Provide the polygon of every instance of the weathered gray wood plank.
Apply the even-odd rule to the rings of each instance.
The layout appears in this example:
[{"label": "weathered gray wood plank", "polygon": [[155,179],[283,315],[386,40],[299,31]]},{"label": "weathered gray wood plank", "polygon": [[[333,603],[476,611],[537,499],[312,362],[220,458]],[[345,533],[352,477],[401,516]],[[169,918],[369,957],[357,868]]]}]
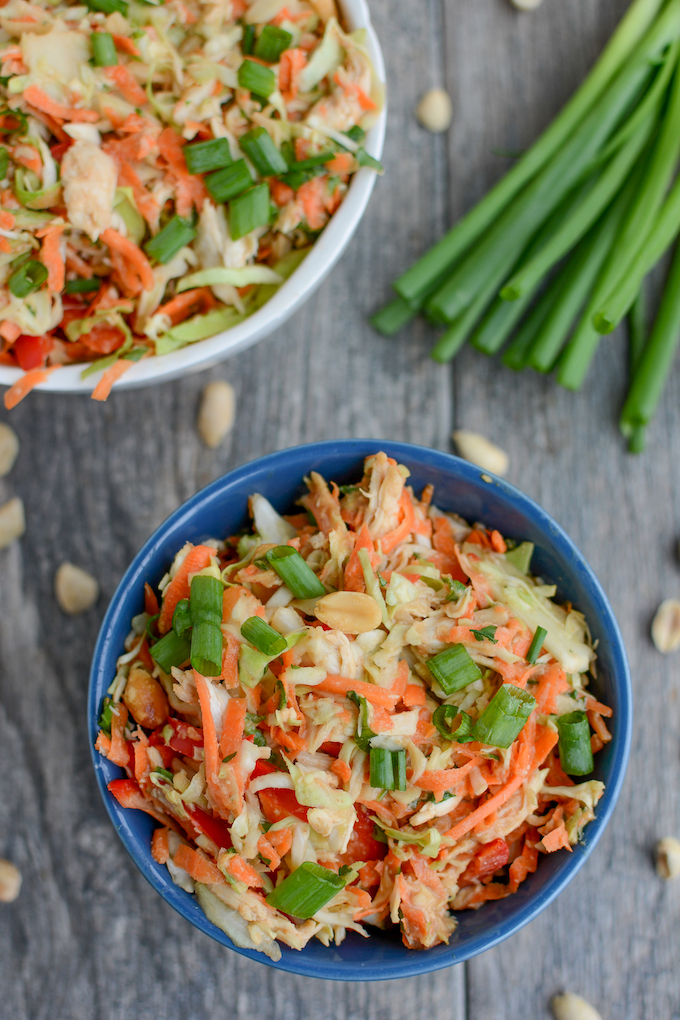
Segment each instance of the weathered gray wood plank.
[{"label": "weathered gray wood plank", "polygon": [[[412,101],[441,67],[440,8],[435,0],[422,3],[416,20],[409,0],[380,0],[371,5],[390,68],[391,100],[386,179],[379,183],[364,223],[333,277],[284,330],[212,371],[210,377],[231,379],[238,393],[238,423],[229,441],[216,453],[202,448],[194,428],[197,402],[208,373],[154,388],[113,395],[104,407],[86,399],[35,394],[10,417],[22,440],[21,456],[11,476],[0,484],[0,500],[19,493],[27,503],[28,531],[22,543],[0,553],[0,769],[7,782],[0,804],[0,854],[17,861],[26,882],[18,902],[0,911],[0,1015],[22,1020],[130,1020],[203,1020],[207,1017],[357,1020],[397,1020],[421,1013],[464,1020],[463,968],[454,968],[433,979],[365,986],[303,980],[273,972],[230,953],[189,927],[145,883],[125,853],[104,812],[92,775],[85,723],[85,699],[90,657],[103,611],[130,559],[152,530],[183,500],[221,473],[269,451],[305,441],[342,436],[395,436],[432,446],[446,446],[451,426],[450,379],[424,357],[426,328],[418,325],[409,344],[390,346],[375,336],[364,320],[386,293],[390,280],[442,231],[445,219],[444,145],[421,132],[411,117]],[[52,592],[54,570],[64,558],[83,566],[98,577],[103,593],[95,611],[70,620],[57,609]]]},{"label": "weathered gray wood plank", "polygon": [[[550,996],[565,987],[581,993],[601,1010],[603,1017],[642,1020],[680,1016],[680,976],[677,931],[680,889],[660,883],[651,866],[651,848],[658,837],[680,832],[680,808],[678,802],[680,715],[677,696],[678,660],[662,658],[651,645],[648,625],[660,599],[678,594],[679,582],[675,544],[679,531],[677,465],[680,443],[677,406],[680,375],[676,364],[660,415],[650,430],[648,454],[639,458],[627,454],[614,426],[625,389],[625,340],[617,334],[603,343],[583,392],[570,395],[534,373],[516,374],[472,351],[465,351],[455,365],[455,425],[484,432],[507,449],[511,458],[510,480],[539,501],[564,526],[589,559],[611,599],[630,653],[638,715],[629,779],[613,822],[585,868],[558,901],[519,935],[467,965],[468,1017],[498,1020],[547,1016]],[[627,6],[626,0],[606,0],[585,4],[579,0],[549,0],[533,15],[519,15],[497,0],[445,0],[447,72],[460,113],[450,137],[452,206],[458,211],[468,207],[503,171],[491,150],[524,148],[545,125],[576,86]],[[484,40],[473,49],[470,39]]]},{"label": "weathered gray wood plank", "polygon": [[[575,87],[624,8],[627,0],[549,0],[533,15],[518,15],[500,0],[372,0],[371,6],[389,66],[390,108],[385,180],[379,182],[365,221],[332,279],[279,334],[206,375],[114,397],[102,408],[85,399],[35,395],[10,416],[22,439],[22,454],[12,475],[0,482],[0,501],[19,493],[27,503],[28,531],[25,540],[0,554],[0,855],[15,859],[26,879],[20,899],[0,912],[0,1014],[23,1020],[129,1020],[260,1016],[264,1020],[397,1020],[415,1015],[492,1020],[545,1016],[549,996],[566,985],[598,1004],[605,1018],[655,1019],[680,1016],[677,934],[680,888],[661,887],[649,864],[654,839],[680,830],[677,796],[680,734],[676,659],[663,660],[648,643],[648,626],[657,602],[680,588],[674,548],[680,529],[677,471],[679,372],[674,373],[644,459],[627,456],[612,426],[624,387],[624,355],[616,338],[605,341],[585,389],[576,397],[535,376],[518,377],[473,352],[464,352],[453,373],[428,362],[433,332],[420,322],[389,343],[374,336],[364,317],[382,302],[390,281],[496,180],[508,164],[492,150],[521,148],[533,139]],[[353,435],[389,436],[447,448],[454,393],[456,425],[477,429],[500,441],[512,455],[511,479],[550,510],[583,548],[612,599],[631,652],[639,714],[631,774],[615,820],[585,869],[554,907],[512,940],[467,965],[467,1004],[461,967],[418,980],[362,986],[299,980],[244,961],[192,930],[149,889],[127,858],[103,811],[91,772],[84,715],[89,660],[103,610],[127,564],[149,533],[175,506],[220,473],[263,453],[302,441]],[[193,428],[198,396],[208,376],[231,379],[240,395],[238,424],[228,443],[214,454],[201,447]],[[67,620],[51,595],[54,570],[67,557],[97,575],[104,591],[95,611]],[[417,126],[411,111],[422,91],[443,81],[443,55],[456,112],[450,137],[434,139]]]}]

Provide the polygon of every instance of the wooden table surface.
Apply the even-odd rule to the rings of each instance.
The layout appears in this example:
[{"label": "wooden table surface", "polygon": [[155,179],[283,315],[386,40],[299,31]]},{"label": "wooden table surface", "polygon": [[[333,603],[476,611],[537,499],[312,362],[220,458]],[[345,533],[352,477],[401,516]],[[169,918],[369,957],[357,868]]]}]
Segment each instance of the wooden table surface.
[{"label": "wooden table surface", "polygon": [[[153,388],[114,394],[104,406],[83,398],[35,393],[8,416],[23,444],[17,465],[0,484],[0,503],[17,493],[26,502],[27,535],[0,554],[0,855],[17,862],[25,881],[18,901],[0,908],[0,1016],[20,1020],[252,1020],[439,1020],[537,1020],[548,1016],[549,997],[567,987],[598,1006],[605,1020],[665,1020],[680,1017],[680,882],[664,885],[654,874],[650,853],[656,838],[680,832],[678,658],[663,658],[649,642],[649,624],[657,603],[680,589],[676,542],[680,532],[680,372],[674,371],[644,456],[628,456],[614,426],[625,383],[625,345],[618,334],[604,341],[584,389],[576,396],[533,374],[518,377],[475,352],[465,351],[450,370],[427,359],[434,333],[420,322],[387,342],[365,324],[396,276],[497,179],[508,164],[495,150],[520,150],[533,140],[579,83],[626,7],[628,0],[546,0],[538,12],[520,15],[504,0],[370,0],[388,69],[389,117],[385,167],[365,219],[335,273],[282,331],[211,371]],[[104,811],[91,768],[85,713],[89,663],[101,617],[125,567],[152,530],[179,504],[215,477],[262,454],[305,441],[354,436],[401,439],[447,450],[453,425],[484,432],[511,454],[510,480],[547,508],[583,550],[609,594],[628,646],[636,694],[637,719],[627,783],[612,822],[588,863],[556,903],[513,938],[475,960],[423,978],[365,985],[298,979],[247,961],[194,930],[156,895],[129,860]],[[194,429],[199,393],[209,378],[228,378],[238,391],[238,422],[229,440],[215,453],[203,448]],[[52,596],[55,569],[66,558],[95,574],[103,590],[96,607],[79,618],[64,617]],[[423,90],[444,83],[453,97],[455,123],[447,136],[432,137],[417,125],[412,111]]]}]

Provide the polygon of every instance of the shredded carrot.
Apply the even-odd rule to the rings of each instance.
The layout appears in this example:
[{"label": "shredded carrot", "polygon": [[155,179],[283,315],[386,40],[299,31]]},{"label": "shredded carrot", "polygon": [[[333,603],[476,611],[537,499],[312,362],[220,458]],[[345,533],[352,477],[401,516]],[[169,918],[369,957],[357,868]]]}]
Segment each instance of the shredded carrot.
[{"label": "shredded carrot", "polygon": [[47,114],[62,121],[81,122],[88,122],[93,123],[99,120],[99,115],[96,111],[71,108],[57,102],[36,85],[29,85],[23,92],[23,98],[33,106]]},{"label": "shredded carrot", "polygon": [[156,310],[156,314],[168,315],[173,325],[183,321],[190,316],[205,312],[215,307],[217,303],[209,287],[203,287],[189,290],[177,295]]},{"label": "shredded carrot", "polygon": [[301,48],[292,48],[284,51],[281,57],[279,68],[279,88],[286,104],[296,98],[299,90],[299,81],[300,75],[307,63],[306,53]]},{"label": "shredded carrot", "polygon": [[331,766],[331,770],[344,784],[349,783],[352,773],[350,766],[344,761],[340,759],[336,759]]},{"label": "shredded carrot", "polygon": [[0,325],[0,337],[12,344],[21,334],[21,328],[13,322],[9,320],[4,320]]},{"label": "shredded carrot", "polygon": [[240,641],[232,634],[230,633],[225,636],[226,646],[223,651],[222,660],[222,668],[220,679],[224,684],[227,689],[232,689],[238,686],[239,681],[238,676],[238,664],[240,652]]},{"label": "shredded carrot", "polygon": [[346,152],[344,153],[337,153],[329,162],[325,164],[328,171],[335,174],[346,174],[350,172],[354,164],[354,159],[351,153]]},{"label": "shredded carrot", "polygon": [[487,549],[492,549],[491,539],[485,530],[478,528],[473,528],[468,534],[463,541],[468,544],[478,545]]},{"label": "shredded carrot", "polygon": [[112,82],[126,101],[137,107],[143,106],[149,101],[146,92],[139,84],[127,66],[119,64],[117,65],[103,68],[105,76]]},{"label": "shredded carrot", "polygon": [[610,733],[601,715],[598,713],[588,709],[587,714],[589,722],[596,735],[603,744],[608,743],[612,738]]},{"label": "shredded carrot", "polygon": [[408,491],[403,489],[400,499],[400,504],[403,516],[400,524],[391,532],[384,536],[380,540],[380,545],[384,556],[408,538],[411,534],[415,520],[415,514],[412,500]]},{"label": "shredded carrot", "polygon": [[512,893],[516,892],[520,884],[526,878],[528,874],[535,872],[538,864],[538,850],[535,844],[536,834],[535,830],[531,829],[525,835],[523,848],[521,853],[511,864],[509,870],[509,888]]},{"label": "shredded carrot", "polygon": [[264,885],[262,877],[244,858],[237,854],[232,854],[229,858],[226,868],[231,877],[244,884],[248,887],[260,887]]},{"label": "shredded carrot", "polygon": [[132,39],[126,36],[114,34],[112,36],[116,49],[129,55],[138,57],[142,56],[138,48]]},{"label": "shredded carrot", "polygon": [[160,864],[166,864],[169,858],[169,838],[168,840],[169,830],[167,827],[162,827],[155,830],[152,835],[151,850],[152,857]]},{"label": "shredded carrot", "polygon": [[4,209],[0,211],[0,228],[7,230],[12,230],[15,224],[15,216],[10,212]]},{"label": "shredded carrot", "polygon": [[439,565],[442,573],[450,575],[455,580],[466,583],[467,577],[462,570],[459,563],[455,541],[450,521],[444,515],[434,519],[433,526],[433,544],[435,551],[440,555]]},{"label": "shredded carrot", "polygon": [[291,850],[293,833],[291,827],[287,827],[279,830],[268,832],[267,837],[272,846],[275,848],[281,859]]},{"label": "shredded carrot", "polygon": [[[219,777],[220,767],[222,763],[219,748],[219,737],[216,731],[211,702],[211,681],[193,670],[201,711],[205,759],[205,772],[207,785],[217,813],[224,818],[228,818],[233,805],[229,793],[223,786]],[[240,812],[241,799],[240,792],[237,790],[236,802]]]},{"label": "shredded carrot", "polygon": [[271,178],[269,182],[270,191],[272,199],[278,207],[282,207],[286,205],[294,199],[295,195],[293,189],[283,182],[275,178]]},{"label": "shredded carrot", "polygon": [[297,197],[302,206],[307,224],[312,231],[320,230],[326,224],[327,218],[324,206],[324,200],[325,178],[318,176],[302,184],[297,191]]},{"label": "shredded carrot", "polygon": [[426,704],[426,697],[425,690],[416,684],[408,684],[404,693],[402,696],[402,702],[406,707],[421,706]]},{"label": "shredded carrot", "polygon": [[442,792],[456,788],[467,777],[470,772],[485,760],[477,755],[465,764],[455,769],[450,769],[426,771],[414,782],[414,786],[425,791]]},{"label": "shredded carrot", "polygon": [[119,358],[116,362],[104,371],[103,375],[94,388],[91,395],[92,399],[98,401],[106,401],[114,384],[132,367],[133,362],[124,358]]},{"label": "shredded carrot", "polygon": [[128,710],[123,704],[119,704],[112,708],[111,719],[111,747],[108,757],[110,761],[122,767],[128,765],[129,761],[129,752],[124,734],[124,730],[128,719]]},{"label": "shredded carrot", "polygon": [[61,224],[36,232],[36,236],[44,236],[41,252],[41,260],[48,270],[48,287],[51,292],[58,293],[62,291],[65,281],[65,262],[61,250],[61,237],[65,225]]},{"label": "shredded carrot", "polygon": [[570,844],[564,821],[561,821],[558,826],[542,838],[541,844],[548,853],[554,852],[562,848],[572,852],[572,848]]},{"label": "shredded carrot", "polygon": [[7,390],[4,396],[4,401],[6,409],[11,410],[33,390],[37,386],[46,381],[50,374],[56,370],[59,366],[53,366],[49,368],[43,368],[33,369],[27,372],[15,383]]},{"label": "shredded carrot", "polygon": [[243,740],[244,726],[246,714],[246,701],[242,698],[231,698],[227,706],[219,748],[223,759],[237,753]]},{"label": "shredded carrot", "polygon": [[[134,777],[141,788],[147,780],[150,770],[149,758],[147,749],[149,744],[148,738],[139,727],[137,733],[137,738],[134,743]],[[153,661],[150,668],[153,670]]]},{"label": "shredded carrot", "polygon": [[534,694],[537,704],[537,712],[544,714],[554,714],[557,709],[556,699],[559,694],[565,693],[570,689],[565,672],[558,663],[553,663],[544,668]]},{"label": "shredded carrot", "polygon": [[493,530],[490,535],[490,539],[491,545],[494,551],[501,554],[505,553],[507,550],[507,546],[500,532],[496,530]]},{"label": "shredded carrot", "polygon": [[104,757],[109,758],[111,747],[111,739],[104,731],[100,730],[95,741],[95,749],[99,751]]},{"label": "shredded carrot", "polygon": [[389,692],[396,702],[401,699],[405,692],[408,684],[409,676],[409,666],[405,659],[401,659],[398,664],[393,681],[389,688]]},{"label": "shredded carrot", "polygon": [[280,856],[265,835],[259,838],[257,845],[258,851],[270,871],[276,871],[281,862]]},{"label": "shredded carrot", "polygon": [[360,549],[367,549],[373,569],[378,565],[380,558],[376,552],[372,538],[367,525],[363,524],[358,534],[351,554],[344,572],[344,590],[365,593],[365,584],[363,570],[359,557]]},{"label": "shredded carrot", "polygon": [[365,697],[368,702],[376,706],[390,709],[394,708],[395,700],[391,692],[376,685],[364,681],[352,680],[338,675],[327,675],[323,681],[315,686],[315,690],[321,690],[331,693],[345,695],[352,690],[359,695]]},{"label": "shredded carrot", "polygon": [[587,695],[586,700],[586,709],[605,717],[609,718],[613,715],[613,711],[611,707],[605,705],[598,701],[591,695]]},{"label": "shredded carrot", "polygon": [[118,252],[131,263],[139,277],[144,289],[148,291],[154,290],[155,278],[148,260],[140,248],[127,238],[123,238],[114,228],[108,228],[100,236],[101,240],[113,250]]},{"label": "shredded carrot", "polygon": [[184,869],[195,881],[206,884],[224,884],[226,880],[216,864],[209,860],[201,851],[193,849],[182,842],[174,855],[174,863],[179,867]]},{"label": "shredded carrot", "polygon": [[215,548],[202,545],[198,545],[190,548],[165,591],[158,621],[158,630],[161,635],[170,630],[173,614],[178,602],[182,599],[189,598],[190,592],[189,575],[196,573],[210,565],[211,557],[215,552]]}]

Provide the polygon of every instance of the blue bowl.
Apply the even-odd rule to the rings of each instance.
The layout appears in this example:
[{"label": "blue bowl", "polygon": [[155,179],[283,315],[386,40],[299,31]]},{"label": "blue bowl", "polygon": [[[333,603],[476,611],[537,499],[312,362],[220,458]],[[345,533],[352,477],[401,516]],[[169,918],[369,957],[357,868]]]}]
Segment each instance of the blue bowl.
[{"label": "blue bowl", "polygon": [[[597,843],[615,807],[628,761],[632,722],[632,694],[626,656],[618,625],[599,582],[573,543],[549,515],[514,487],[449,454],[403,443],[366,440],[343,440],[310,444],[270,454],[215,481],[185,503],[162,524],[142,548],[123,577],[106,614],[95,650],[89,689],[89,730],[96,776],[106,808],[128,852],[151,885],[193,925],[227,947],[263,964],[304,976],[348,981],[378,980],[419,975],[469,959],[512,935],[546,908],[578,872]],[[420,953],[404,948],[398,933],[372,929],[370,940],[350,932],[342,946],[327,948],[314,939],[302,952],[282,946],[282,958],[275,964],[260,953],[236,948],[225,934],[206,919],[195,898],[173,884],[165,867],[157,864],[150,855],[150,839],[155,823],[143,812],[123,810],[107,791],[107,783],[122,772],[94,751],[99,706],[112,679],[132,617],[143,610],[143,583],[160,581],[178,549],[188,540],[194,543],[234,533],[247,522],[247,498],[256,490],[265,496],[282,512],[288,512],[303,491],[302,477],[314,469],[339,484],[355,480],[361,473],[363,458],[381,449],[408,467],[416,493],[427,483],[434,483],[436,505],[499,530],[506,536],[535,543],[532,569],[557,587],[557,599],[571,602],[585,614],[598,645],[598,679],[593,692],[613,708],[613,739],[596,757],[595,777],[607,784],[595,818],[585,829],[585,839],[571,854],[557,853],[542,857],[536,870],[512,897],[457,914],[459,923],[449,943]]]}]

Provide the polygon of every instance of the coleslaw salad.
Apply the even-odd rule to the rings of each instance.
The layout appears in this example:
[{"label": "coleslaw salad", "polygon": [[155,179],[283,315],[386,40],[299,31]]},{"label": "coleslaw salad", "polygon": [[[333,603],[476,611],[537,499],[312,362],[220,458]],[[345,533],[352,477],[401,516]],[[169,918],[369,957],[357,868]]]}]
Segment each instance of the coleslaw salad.
[{"label": "coleslaw salad", "polygon": [[[257,535],[183,549],[163,583],[156,633],[146,631],[154,604],[135,622],[110,695],[98,748],[129,771],[109,786],[122,803],[154,812],[165,824],[154,837],[155,852],[186,885],[193,882],[206,913],[240,945],[254,944],[276,955],[278,938],[299,949],[310,938],[340,942],[349,928],[366,933],[365,924],[399,924],[406,945],[422,949],[447,940],[455,924],[454,912],[510,895],[543,855],[573,847],[604,789],[594,780],[573,781],[593,769],[588,754],[610,738],[603,719],[612,713],[586,692],[595,657],[582,616],[551,601],[554,591],[528,574],[529,548],[509,549],[501,535],[437,510],[427,489],[418,499],[406,486],[407,471],[381,454],[368,459],[364,477],[342,495],[314,475],[305,505],[315,523],[299,515],[284,521],[262,497],[251,500]],[[207,647],[193,637],[180,665],[172,666],[162,650],[192,627],[203,633],[207,625],[197,601],[188,620],[174,619],[182,602],[194,603],[195,573],[200,587],[220,586],[222,647],[217,680],[192,671]],[[141,673],[168,699],[166,719],[152,727],[130,728]],[[316,593],[286,590],[280,571],[299,558],[318,584]],[[565,731],[587,720],[580,763]],[[333,893],[313,912],[320,886]]]},{"label": "coleslaw salad", "polygon": [[[364,134],[380,116],[382,88],[369,57],[362,32],[344,33],[328,4],[226,1],[218,7],[126,4],[121,0],[92,0],[111,12],[68,6],[32,11],[3,8],[2,31],[20,36],[5,52],[5,137],[6,185],[2,198],[6,219],[4,243],[6,304],[0,311],[4,362],[17,361],[36,375],[22,377],[7,397],[10,406],[61,363],[101,355],[95,368],[106,373],[94,394],[104,399],[114,380],[151,354],[170,352],[239,324],[273,295],[299,263],[344,196],[351,177],[362,165],[369,173],[381,168],[363,147]],[[94,55],[83,65],[85,45]],[[61,43],[59,60],[49,57]]]}]

